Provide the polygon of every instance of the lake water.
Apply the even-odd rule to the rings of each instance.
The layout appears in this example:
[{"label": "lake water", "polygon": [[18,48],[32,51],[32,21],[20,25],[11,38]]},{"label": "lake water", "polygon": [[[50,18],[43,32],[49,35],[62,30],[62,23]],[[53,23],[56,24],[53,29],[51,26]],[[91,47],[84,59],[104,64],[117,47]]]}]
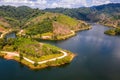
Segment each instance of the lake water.
[{"label": "lake water", "polygon": [[11,38],[16,38],[16,33],[14,32],[11,33],[6,35],[5,39],[6,37],[6,39]]},{"label": "lake water", "polygon": [[69,39],[62,41],[47,41],[48,43],[53,44],[64,49],[66,49],[77,54],[77,55],[73,61],[69,64],[59,67],[53,67],[40,70],[36,71],[31,70],[25,66],[24,66],[20,64],[15,61],[9,61],[2,59],[0,59],[0,80],[120,80],[120,36],[108,36],[104,34],[104,31],[108,29],[109,28],[96,24],[92,24],[92,29],[87,31],[77,32],[79,33],[75,36]]}]

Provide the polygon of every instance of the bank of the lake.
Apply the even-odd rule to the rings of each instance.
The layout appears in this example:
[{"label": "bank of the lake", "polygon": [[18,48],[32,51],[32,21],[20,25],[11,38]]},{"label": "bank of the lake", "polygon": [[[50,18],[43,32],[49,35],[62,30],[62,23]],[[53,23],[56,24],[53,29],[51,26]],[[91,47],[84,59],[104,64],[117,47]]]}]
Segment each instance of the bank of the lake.
[{"label": "bank of the lake", "polygon": [[89,30],[93,28],[91,26],[87,26],[76,30],[71,30],[71,33],[69,34],[64,35],[60,35],[55,37],[47,35],[46,36],[42,35],[38,35],[40,34],[34,36],[30,36],[35,39],[47,40],[51,41],[49,40],[54,41],[56,41],[65,40],[70,38],[77,35],[76,34],[76,33],[82,31]]}]

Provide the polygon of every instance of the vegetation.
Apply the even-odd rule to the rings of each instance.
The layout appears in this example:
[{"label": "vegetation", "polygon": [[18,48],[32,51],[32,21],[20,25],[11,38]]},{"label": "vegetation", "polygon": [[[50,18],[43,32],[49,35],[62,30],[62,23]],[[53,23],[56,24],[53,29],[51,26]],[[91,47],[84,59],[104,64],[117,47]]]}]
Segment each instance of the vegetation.
[{"label": "vegetation", "polygon": [[8,42],[5,42],[5,46],[4,43],[1,42],[1,43],[3,46],[2,45],[2,50],[7,51],[17,51],[21,53],[19,54],[22,54],[24,56],[28,56],[36,58],[39,58],[44,55],[44,56],[47,55],[53,54],[57,54],[61,53],[57,50],[59,50],[59,48],[57,48],[48,44],[46,44],[38,43],[37,41],[25,38],[18,38],[16,39],[10,38],[6,41]]},{"label": "vegetation", "polygon": [[4,58],[4,57],[6,54],[0,52],[0,58]]},{"label": "vegetation", "polygon": [[53,31],[52,22],[51,20],[47,19],[46,18],[43,22],[32,25],[31,23],[31,26],[27,28],[27,30],[26,34],[29,35],[34,35],[41,34],[49,32],[52,32]]},{"label": "vegetation", "polygon": [[[89,7],[75,8],[71,9],[65,8],[57,8],[41,10],[37,9],[33,9],[29,7],[25,6],[16,7],[10,6],[0,6],[0,21],[2,17],[2,20],[3,18],[8,25],[9,23],[9,26],[22,28],[26,26],[25,24],[30,21],[31,23],[31,19],[35,24],[36,22],[34,21],[32,20],[38,20],[37,23],[38,21],[39,22],[41,18],[42,20],[40,21],[44,20],[44,19],[49,17],[50,19],[53,18],[55,22],[57,20],[58,22],[65,23],[70,26],[74,25],[74,26],[76,25],[76,21],[73,19],[72,18],[75,18],[81,20],[96,22],[110,26],[117,27],[115,26],[119,26],[120,20],[119,22],[120,16],[120,4],[118,3],[113,3],[104,5]],[[63,15],[60,15],[58,18],[56,13],[61,13],[67,15],[73,17],[71,18]],[[54,15],[50,13],[45,14],[47,12],[52,12],[56,14]],[[65,21],[62,19],[65,18]],[[44,16],[39,16],[42,15],[43,15],[44,14]]]},{"label": "vegetation", "polygon": [[116,29],[112,29],[105,31],[105,34],[112,35],[120,35],[120,28],[114,28]]},{"label": "vegetation", "polygon": [[105,31],[105,34],[114,35],[119,35],[120,19],[120,3],[109,3],[111,4],[107,4],[98,6],[88,7],[76,8],[72,9],[64,8],[58,8],[48,9],[50,8],[43,10],[47,12],[62,13],[69,16],[74,17],[74,18],[83,20],[93,22],[99,23],[106,26],[113,27],[116,29],[111,29],[107,31]]},{"label": "vegetation", "polygon": [[[115,14],[119,12],[120,5],[118,4],[120,3],[111,3],[109,4],[102,5],[98,6],[88,7],[74,8],[73,9],[65,8],[58,8],[48,9],[50,8],[46,9],[45,10],[45,11],[57,13],[55,12],[60,13],[62,13],[68,15],[72,17],[74,17],[78,19],[80,19],[84,18],[84,20],[90,20],[89,16],[90,18],[89,14],[90,15],[94,13],[95,15],[94,16],[101,14],[102,13],[106,14],[110,14],[110,15],[114,14],[114,16],[116,15]],[[119,18],[119,14],[118,16],[117,14],[115,18],[118,19]],[[95,18],[97,18],[96,16]],[[99,11],[99,14],[98,13]]]},{"label": "vegetation", "polygon": [[[57,58],[64,55],[65,54],[60,51],[63,50],[54,46],[47,44],[40,43],[34,40],[34,38],[48,39],[53,40],[59,40],[68,38],[76,34],[74,33],[79,30],[83,30],[90,29],[90,27],[86,22],[69,17],[69,16],[58,13],[54,13],[46,12],[42,10],[37,9],[33,9],[26,6],[17,7],[9,6],[0,6],[0,36],[10,31],[17,31],[21,36],[16,38],[12,38],[4,39],[2,36],[0,39],[0,51],[4,51],[15,52],[20,56],[15,56],[12,59],[16,60],[28,66],[36,69],[37,68],[41,68],[51,66],[56,66],[67,63],[71,62],[72,58],[73,60],[74,55],[69,52],[65,51],[66,52],[69,54],[63,58],[59,59]],[[47,60],[52,59],[53,59],[56,58],[56,60],[52,61],[49,61],[43,64],[38,64],[38,62]],[[0,56],[5,57],[10,54],[6,54],[0,53]],[[35,63],[30,63],[30,62],[25,60],[25,58],[32,60]]]},{"label": "vegetation", "polygon": [[44,12],[38,9],[33,9],[29,7],[25,6],[18,7],[8,6],[0,6],[0,17],[1,17],[5,19],[6,19],[6,21],[10,24],[12,24],[10,25],[14,28],[15,27],[22,27],[28,19],[35,17],[38,15],[44,14]]},{"label": "vegetation", "polygon": [[37,60],[34,64],[32,64],[29,62],[28,62],[25,60],[24,59],[20,61],[19,58],[20,57],[14,57],[15,60],[25,65],[31,69],[41,69],[51,66],[55,67],[53,66],[58,66],[70,63],[71,61],[75,56],[76,55],[74,55],[70,52],[66,51],[68,54],[69,55],[61,59],[56,59],[58,60],[48,62],[43,64],[38,64]]},{"label": "vegetation", "polygon": [[79,21],[75,19],[65,15],[56,13],[46,13],[42,15],[34,18],[30,20],[27,22],[25,28],[24,26],[24,31],[25,31],[27,36],[29,36],[33,38],[39,38],[44,39],[55,40],[59,40],[68,38],[74,35],[76,35],[72,33],[72,31],[74,32],[78,30],[83,30],[88,29],[90,28],[88,24],[83,21]]},{"label": "vegetation", "polygon": [[[69,16],[57,13],[55,13],[45,12],[44,10],[34,9],[31,8],[26,6],[15,7],[11,6],[0,6],[0,26],[2,26],[2,28],[0,27],[1,30],[4,26],[4,28],[13,29],[18,31],[23,30],[24,33],[19,34],[20,36],[23,35],[26,37],[37,38],[53,40],[58,40],[56,39],[60,36],[72,35],[71,30],[75,31],[80,29],[81,31],[81,26],[82,27],[89,28],[89,25],[86,23],[82,21],[77,21],[79,20],[69,17]],[[45,36],[42,35],[44,34],[48,34],[46,33],[51,33],[49,36],[49,34]],[[64,38],[59,38],[59,40],[62,39]],[[84,29],[82,28],[82,29],[83,31]],[[66,38],[68,38],[67,36]]]},{"label": "vegetation", "polygon": [[2,37],[0,40],[0,50],[2,50],[5,44],[5,41]]},{"label": "vegetation", "polygon": [[[74,55],[69,53],[71,52],[68,52],[68,56],[65,57],[60,59],[48,62],[42,64],[38,64],[38,62],[39,62],[52,59],[63,56],[64,54],[60,51],[63,50],[59,48],[51,45],[50,44],[40,43],[32,39],[24,38],[10,38],[6,40],[2,38],[1,40],[0,38],[0,49],[1,49],[0,51],[6,51],[15,52],[15,51],[19,53],[19,56],[13,56],[15,57],[11,59],[17,60],[17,61],[22,63],[33,69],[39,69],[44,67],[53,66],[53,62],[55,67],[56,66],[58,65],[58,61],[59,61],[59,65],[64,64],[70,62],[73,58],[73,57],[69,55]],[[8,54],[4,54],[4,52],[1,52],[0,55],[0,57],[7,58],[4,56],[10,55]],[[30,59],[31,60],[35,62],[33,63],[31,63],[25,60],[24,58]]]},{"label": "vegetation", "polygon": [[94,22],[98,22],[105,25],[115,27],[119,26],[120,20],[119,21],[120,17],[120,13],[119,15],[120,11],[120,3],[110,3],[112,4],[108,4],[97,6],[89,7],[75,8],[71,9],[65,8],[57,8],[49,9],[49,8],[44,10],[44,11],[58,13],[62,13],[69,16],[73,17],[77,19],[88,21]]}]

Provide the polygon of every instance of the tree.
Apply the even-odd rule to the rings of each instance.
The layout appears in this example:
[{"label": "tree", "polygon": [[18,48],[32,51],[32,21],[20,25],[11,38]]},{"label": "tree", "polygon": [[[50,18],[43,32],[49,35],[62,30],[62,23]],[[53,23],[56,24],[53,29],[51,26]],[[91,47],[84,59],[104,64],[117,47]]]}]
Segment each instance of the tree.
[{"label": "tree", "polygon": [[38,62],[36,60],[34,63],[35,68],[38,64]]},{"label": "tree", "polygon": [[13,38],[8,38],[7,40],[7,44],[10,45],[14,45],[15,39]]},{"label": "tree", "polygon": [[20,62],[23,58],[23,54],[21,53],[19,54],[20,60]]},{"label": "tree", "polygon": [[117,28],[115,29],[116,35],[120,35],[120,28]]},{"label": "tree", "polygon": [[4,39],[0,39],[0,51],[2,49],[5,44],[5,40]]}]

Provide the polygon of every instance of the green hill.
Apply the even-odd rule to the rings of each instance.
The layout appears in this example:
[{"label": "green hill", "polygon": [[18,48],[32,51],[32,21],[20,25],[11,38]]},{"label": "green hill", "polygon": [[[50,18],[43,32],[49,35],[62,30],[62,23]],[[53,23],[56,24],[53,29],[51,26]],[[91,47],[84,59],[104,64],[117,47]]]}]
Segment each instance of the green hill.
[{"label": "green hill", "polygon": [[48,13],[48,12],[44,14],[37,17],[31,19],[26,23],[24,28],[26,35],[29,35],[35,38],[39,38],[48,39],[54,40],[57,39],[55,40],[65,39],[76,34],[74,34],[75,31],[88,29],[90,28],[88,24],[83,21],[78,20],[62,14],[56,13]]},{"label": "green hill", "polygon": [[33,9],[29,7],[25,6],[16,7],[10,6],[0,6],[0,17],[4,18],[8,24],[9,24],[11,29],[22,30],[17,34],[20,34],[25,35],[25,34],[30,37],[45,39],[58,40],[65,39],[71,36],[75,35],[75,31],[88,29],[90,28],[87,23],[86,23],[82,21],[78,21],[78,20],[62,14],[56,13],[52,13],[46,12],[42,10],[37,9]]}]

